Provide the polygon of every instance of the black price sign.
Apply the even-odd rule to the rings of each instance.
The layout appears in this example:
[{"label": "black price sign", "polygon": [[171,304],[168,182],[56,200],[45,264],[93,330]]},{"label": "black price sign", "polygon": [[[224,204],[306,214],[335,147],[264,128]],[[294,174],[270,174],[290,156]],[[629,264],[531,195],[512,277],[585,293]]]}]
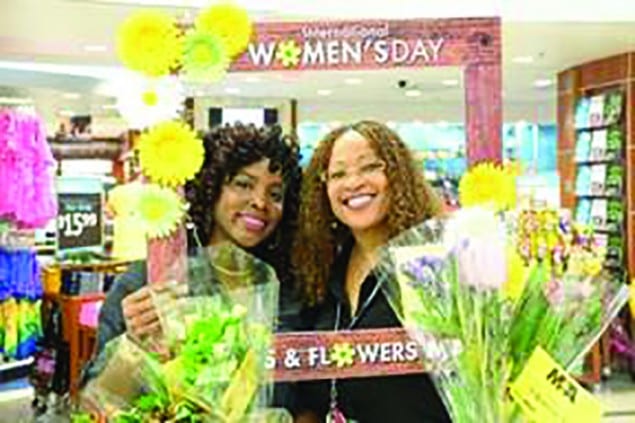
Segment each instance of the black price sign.
[{"label": "black price sign", "polygon": [[100,193],[59,193],[58,198],[59,209],[58,216],[58,250],[91,247],[98,247],[102,245],[103,232],[102,229],[102,197]]}]

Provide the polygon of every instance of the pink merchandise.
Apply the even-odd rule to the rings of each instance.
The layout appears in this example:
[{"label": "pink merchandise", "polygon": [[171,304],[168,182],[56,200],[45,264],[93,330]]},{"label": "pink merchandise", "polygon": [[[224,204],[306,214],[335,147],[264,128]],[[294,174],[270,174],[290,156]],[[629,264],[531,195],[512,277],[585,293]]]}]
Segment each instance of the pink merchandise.
[{"label": "pink merchandise", "polygon": [[0,111],[0,219],[9,219],[15,222],[19,228],[35,228],[45,226],[57,213],[57,204],[53,189],[54,177],[54,159],[47,141],[44,126],[40,119],[34,116],[7,109]]}]

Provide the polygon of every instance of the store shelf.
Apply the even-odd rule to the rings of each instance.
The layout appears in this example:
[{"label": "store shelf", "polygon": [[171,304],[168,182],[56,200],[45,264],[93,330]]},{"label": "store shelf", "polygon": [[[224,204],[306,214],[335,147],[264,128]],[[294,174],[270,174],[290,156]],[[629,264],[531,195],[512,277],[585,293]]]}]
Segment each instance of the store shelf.
[{"label": "store shelf", "polygon": [[0,364],[0,373],[18,368],[20,367],[29,366],[34,363],[34,359],[33,357],[29,357],[29,358],[22,360],[18,360]]},{"label": "store shelf", "polygon": [[624,161],[623,157],[619,156],[620,157],[608,157],[601,159],[588,160],[578,161],[575,162],[577,166],[590,166],[602,164],[616,164],[623,165]]},{"label": "store shelf", "polygon": [[614,122],[609,124],[600,125],[593,127],[575,128],[576,132],[591,132],[598,131],[620,126],[621,122],[619,120],[618,122]]},{"label": "store shelf", "polygon": [[575,194],[576,198],[581,199],[611,199],[622,200],[624,195],[620,194]]}]

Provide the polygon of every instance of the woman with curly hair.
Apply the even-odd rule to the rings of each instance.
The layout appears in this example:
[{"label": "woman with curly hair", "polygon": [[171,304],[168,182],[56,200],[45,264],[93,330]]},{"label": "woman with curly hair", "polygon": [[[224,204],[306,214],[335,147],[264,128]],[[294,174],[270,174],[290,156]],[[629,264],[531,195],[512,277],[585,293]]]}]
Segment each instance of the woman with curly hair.
[{"label": "woman with curly hair", "polygon": [[[378,248],[404,230],[441,213],[441,206],[408,149],[398,135],[382,124],[370,120],[332,130],[318,146],[304,175],[297,236],[293,252],[293,260],[309,307],[304,314],[308,329],[324,331],[396,327],[400,325],[372,270],[377,261]],[[406,375],[308,382],[302,385],[300,397],[306,411],[298,421],[324,421],[325,416],[335,421],[355,421],[363,423],[382,423],[397,420],[402,423],[449,422],[449,417],[428,375]]]},{"label": "woman with curly hair", "polygon": [[[233,126],[217,127],[203,137],[205,153],[204,162],[196,177],[185,186],[185,193],[190,206],[189,213],[188,248],[192,251],[201,246],[212,246],[227,242],[237,245],[272,266],[281,282],[279,324],[280,331],[293,326],[290,320],[297,316],[299,307],[294,307],[291,297],[293,281],[290,269],[290,249],[296,221],[301,176],[298,147],[295,141],[283,135],[279,127],[259,128],[237,124]],[[146,262],[132,264],[128,271],[117,279],[108,293],[100,313],[97,337],[97,359],[86,369],[84,381],[98,374],[103,366],[103,350],[108,341],[124,333],[139,341],[151,339],[160,331],[159,319],[152,300],[151,290],[161,289],[161,284],[147,285]]]}]

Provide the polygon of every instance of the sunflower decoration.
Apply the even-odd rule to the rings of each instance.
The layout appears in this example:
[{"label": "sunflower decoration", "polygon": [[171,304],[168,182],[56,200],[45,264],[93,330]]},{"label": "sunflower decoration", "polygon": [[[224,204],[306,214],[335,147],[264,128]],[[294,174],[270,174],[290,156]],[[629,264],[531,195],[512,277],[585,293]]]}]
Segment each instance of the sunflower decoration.
[{"label": "sunflower decoration", "polygon": [[188,79],[198,81],[212,82],[222,79],[230,65],[230,61],[225,44],[221,38],[213,33],[197,31],[191,31],[186,35],[184,46],[183,68]]},{"label": "sunflower decoration", "polygon": [[117,107],[119,112],[132,129],[143,129],[167,120],[177,119],[183,107],[184,95],[183,87],[178,78],[170,76],[159,78],[145,78],[135,75],[126,78],[126,85],[118,89]]},{"label": "sunflower decoration", "polygon": [[338,368],[349,367],[354,364],[354,359],[355,351],[353,347],[348,343],[344,343],[340,344],[334,344],[330,352],[330,359]]},{"label": "sunflower decoration", "polygon": [[120,26],[117,31],[116,44],[117,53],[119,58],[125,66],[131,69],[153,77],[166,75],[172,70],[179,66],[182,53],[182,46],[180,34],[175,20],[170,16],[162,12],[151,10],[143,10],[130,15]]},{"label": "sunflower decoration", "polygon": [[516,206],[516,174],[514,170],[506,168],[496,164],[486,162],[477,165],[468,171],[461,179],[459,185],[459,201],[463,207],[467,207],[479,205],[491,205],[498,211],[504,211],[512,209]]},{"label": "sunflower decoration", "polygon": [[253,25],[246,11],[238,6],[228,3],[213,6],[201,12],[197,17],[195,23],[195,27],[198,32],[204,32],[213,34],[222,39],[226,47],[227,55],[232,58],[243,52],[247,47],[253,31]]},{"label": "sunflower decoration", "polygon": [[291,39],[279,43],[277,48],[276,59],[280,61],[284,67],[296,67],[300,62],[300,57],[302,53],[301,49],[298,45],[295,40]]},{"label": "sunflower decoration", "polygon": [[195,176],[203,162],[204,150],[202,142],[196,135],[185,123],[177,121],[166,121],[155,126],[141,136],[139,142],[139,153],[141,166],[144,172],[153,182],[163,185],[173,187],[179,186]]},{"label": "sunflower decoration", "polygon": [[140,222],[149,238],[159,238],[167,236],[174,231],[181,222],[185,214],[187,208],[185,204],[177,193],[169,188],[165,188],[155,184],[144,184],[142,189],[138,198],[138,217]]}]

